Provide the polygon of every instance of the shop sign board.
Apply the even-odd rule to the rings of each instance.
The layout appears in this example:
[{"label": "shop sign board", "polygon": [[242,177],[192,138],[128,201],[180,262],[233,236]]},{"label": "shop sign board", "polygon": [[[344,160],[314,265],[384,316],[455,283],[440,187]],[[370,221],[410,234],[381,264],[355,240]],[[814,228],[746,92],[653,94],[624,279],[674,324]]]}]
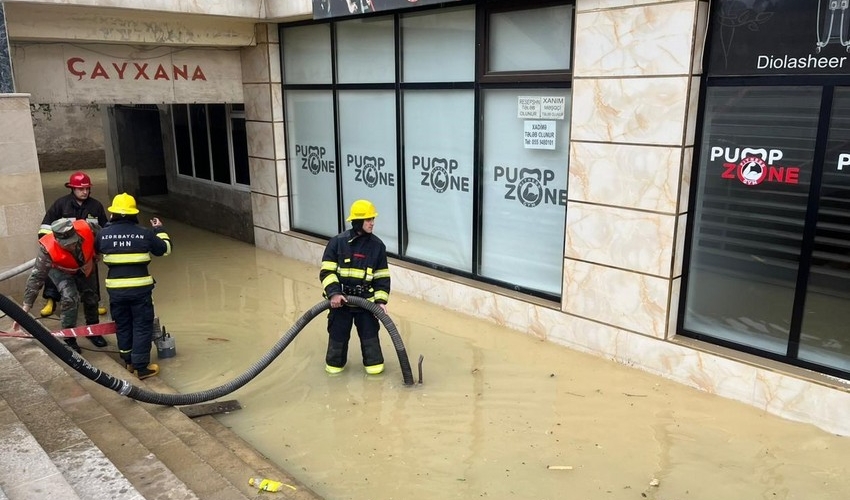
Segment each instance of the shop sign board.
[{"label": "shop sign board", "polygon": [[16,81],[20,91],[32,94],[33,102],[56,103],[134,103],[243,102],[241,57],[238,51],[209,48],[183,48],[161,47],[141,48],[122,45],[88,44],[29,44],[14,45],[12,55]]},{"label": "shop sign board", "polygon": [[323,19],[364,14],[402,9],[434,4],[449,3],[456,0],[313,0],[313,19]]},{"label": "shop sign board", "polygon": [[837,0],[788,0],[767,2],[760,0],[720,0],[713,3],[710,21],[710,53],[707,69],[709,76],[804,75],[845,75],[850,73],[850,2]]}]

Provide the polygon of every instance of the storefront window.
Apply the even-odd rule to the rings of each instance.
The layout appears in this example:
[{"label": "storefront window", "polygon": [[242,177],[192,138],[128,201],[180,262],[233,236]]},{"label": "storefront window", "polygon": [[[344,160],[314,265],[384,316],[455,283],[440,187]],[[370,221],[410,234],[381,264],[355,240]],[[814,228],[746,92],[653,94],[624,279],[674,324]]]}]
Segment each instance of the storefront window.
[{"label": "storefront window", "polygon": [[474,147],[474,93],[470,90],[411,90],[404,93],[405,186],[407,234],[407,246],[403,254],[409,257],[472,273]]},{"label": "storefront window", "polygon": [[569,127],[567,119],[524,119],[519,117],[527,99],[549,98],[563,103],[565,112],[569,105],[569,93],[565,90],[554,94],[551,89],[524,89],[518,90],[490,90],[485,92],[483,103],[484,120],[482,156],[483,169],[482,174],[483,198],[481,235],[482,239],[481,274],[497,280],[560,295],[561,290],[567,191],[567,169],[569,142]]},{"label": "storefront window", "polygon": [[850,113],[850,88],[844,87],[835,89],[829,133],[823,168],[823,174],[811,269],[806,293],[805,308],[799,351],[799,358],[822,365],[838,367],[850,373],[850,331],[846,328],[850,321],[850,219]]},{"label": "storefront window", "polygon": [[398,179],[396,147],[395,92],[391,90],[352,90],[339,92],[339,127],[343,206],[348,208],[356,199],[368,199],[375,204],[380,215],[377,233],[387,246],[388,252],[398,254],[398,210],[397,195]]},{"label": "storefront window", "polygon": [[330,25],[325,24],[291,27],[283,32],[285,36],[280,40],[284,47],[282,53],[284,70],[283,74],[284,82],[288,84],[328,84],[332,82],[331,50],[330,41]]},{"label": "storefront window", "polygon": [[403,82],[432,82],[473,81],[475,76],[475,18],[473,9],[464,8],[442,12],[405,15],[402,19],[402,30],[404,34],[402,41]]},{"label": "storefront window", "polygon": [[566,70],[570,68],[573,8],[570,4],[539,9],[494,13],[490,15],[490,36],[488,72],[514,71]]},{"label": "storefront window", "polygon": [[333,96],[331,91],[287,90],[286,95],[289,169],[292,225],[302,230],[321,235],[332,235],[338,232],[338,219],[336,177],[337,169],[335,150]]},{"label": "storefront window", "polygon": [[848,59],[837,14],[823,2],[801,0],[767,3],[720,0],[712,3],[706,57],[705,98],[701,113],[702,134],[697,143],[697,161],[684,275],[684,295],[680,306],[681,334],[834,375],[850,375],[850,335],[846,328],[850,315],[850,207],[850,87],[847,72]]},{"label": "storefront window", "polygon": [[787,349],[812,167],[821,94],[820,88],[758,87],[715,87],[707,91],[698,183],[698,200],[694,212],[694,226],[685,328],[783,355]]},{"label": "storefront window", "polygon": [[[553,300],[560,297],[564,248],[570,95],[570,72],[573,6],[566,2],[556,5],[551,0],[518,3],[481,1],[459,7],[410,9],[388,15],[365,15],[327,22],[307,22],[281,27],[282,58],[292,229],[329,238],[348,225],[344,220],[351,202],[364,197],[374,202],[380,214],[376,231],[394,257]],[[504,74],[488,74],[487,57]]]},{"label": "storefront window", "polygon": [[394,25],[392,17],[349,20],[338,23],[336,28],[337,38],[337,78],[340,83],[378,83],[395,81],[395,64]]}]

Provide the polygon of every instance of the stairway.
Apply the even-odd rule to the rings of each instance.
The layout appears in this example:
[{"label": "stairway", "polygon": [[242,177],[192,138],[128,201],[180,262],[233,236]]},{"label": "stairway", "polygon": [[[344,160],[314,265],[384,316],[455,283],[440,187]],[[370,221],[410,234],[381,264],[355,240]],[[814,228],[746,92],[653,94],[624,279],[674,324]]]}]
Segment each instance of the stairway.
[{"label": "stairway", "polygon": [[[0,342],[0,500],[24,500],[48,498],[98,500],[237,500],[275,497],[290,500],[321,500],[317,495],[272,463],[211,416],[189,418],[177,408],[136,402],[94,383],[60,362],[36,341],[6,338]],[[157,376],[139,382],[108,353],[85,350],[82,357],[100,370],[154,392],[173,393]],[[258,491],[246,483],[250,476],[268,477],[295,486],[273,494]]]}]

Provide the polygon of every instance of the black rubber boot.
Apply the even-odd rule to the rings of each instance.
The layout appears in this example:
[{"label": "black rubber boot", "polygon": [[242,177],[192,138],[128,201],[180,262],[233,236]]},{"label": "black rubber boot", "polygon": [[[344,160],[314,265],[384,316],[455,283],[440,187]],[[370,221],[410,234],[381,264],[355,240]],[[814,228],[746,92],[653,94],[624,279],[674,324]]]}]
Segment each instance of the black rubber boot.
[{"label": "black rubber boot", "polygon": [[384,371],[384,360],[381,349],[379,338],[374,338],[370,339],[361,340],[361,350],[365,369],[368,374],[378,374]]},{"label": "black rubber boot", "polygon": [[76,339],[74,338],[66,338],[68,339],[64,339],[65,344],[71,349],[78,353],[81,353],[81,349],[77,343]]},{"label": "black rubber boot", "polygon": [[336,341],[329,339],[326,357],[326,371],[331,374],[340,373],[344,369],[347,359],[348,343]]}]

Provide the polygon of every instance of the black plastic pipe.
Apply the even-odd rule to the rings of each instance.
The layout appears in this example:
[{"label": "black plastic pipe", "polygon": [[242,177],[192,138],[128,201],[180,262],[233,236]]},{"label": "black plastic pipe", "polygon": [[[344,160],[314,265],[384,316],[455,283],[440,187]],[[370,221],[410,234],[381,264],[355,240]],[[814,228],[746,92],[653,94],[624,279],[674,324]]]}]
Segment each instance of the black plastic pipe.
[{"label": "black plastic pipe", "polygon": [[[209,390],[185,394],[163,394],[145,390],[133,385],[128,381],[116,378],[91,365],[81,356],[68,348],[51,334],[43,325],[35,320],[13,301],[0,293],[0,309],[15,321],[56,356],[79,373],[93,381],[118,393],[138,401],[160,405],[173,406],[196,404],[220,398],[242,387],[264,370],[295,338],[312,319],[331,306],[329,300],[323,300],[304,313],[295,323],[268,352],[242,374],[231,381]],[[373,313],[384,325],[391,338],[398,357],[403,377],[404,385],[410,386],[414,385],[413,376],[405,347],[396,327],[387,314],[376,304],[360,297],[346,296],[348,303],[361,307]]]}]

